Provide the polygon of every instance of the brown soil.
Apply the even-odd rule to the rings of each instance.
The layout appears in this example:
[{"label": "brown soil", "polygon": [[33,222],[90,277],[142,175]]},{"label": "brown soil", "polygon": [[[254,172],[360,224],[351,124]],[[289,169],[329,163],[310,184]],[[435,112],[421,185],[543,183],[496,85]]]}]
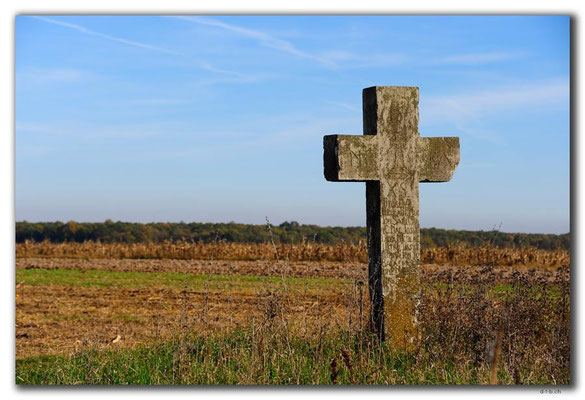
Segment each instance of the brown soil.
[{"label": "brown soil", "polygon": [[297,262],[253,261],[193,260],[177,260],[167,259],[163,260],[147,259],[83,259],[61,258],[16,258],[16,268],[29,269],[37,268],[48,269],[97,270],[147,272],[164,272],[205,274],[209,273],[218,274],[230,274],[268,276],[279,276],[284,272],[286,276],[303,277],[342,278],[357,278],[366,274],[367,264],[358,263],[352,264],[337,262]]},{"label": "brown soil", "polygon": [[145,288],[110,288],[70,286],[31,286],[24,283],[17,288],[16,309],[16,355],[18,359],[30,356],[68,353],[82,347],[115,348],[128,347],[170,337],[177,333],[195,330],[201,332],[230,330],[236,327],[264,324],[284,314],[301,329],[310,327],[316,319],[326,318],[334,322],[339,318],[340,323],[347,319],[348,307],[341,289],[324,288],[317,291],[304,291],[289,292],[277,283],[269,287],[260,282],[254,289],[222,291],[211,288],[199,291],[174,289],[161,286]]},{"label": "brown soil", "polygon": [[[16,269],[47,269],[88,270],[183,273],[204,274],[227,274],[269,276],[279,276],[283,275],[293,277],[328,278],[363,280],[367,278],[367,264],[363,263],[323,262],[296,262],[250,261],[201,260],[186,260],[122,259],[83,259],[61,258],[16,258]],[[487,272],[494,283],[505,283],[520,273],[531,278],[548,277],[552,276],[560,268],[537,268],[525,266],[487,266],[483,265],[455,266],[428,264],[422,264],[422,281],[433,282],[437,279],[446,280],[457,279],[464,276],[480,275],[485,277]]]},{"label": "brown soil", "polygon": [[[285,263],[246,261],[149,260],[18,258],[16,268],[24,268],[199,273],[260,275],[276,275],[349,279],[346,287],[329,287],[325,285],[320,290],[291,292],[280,284],[259,283],[251,289],[218,290],[211,288],[199,291],[156,286],[145,288],[131,288],[84,286],[32,286],[25,283],[17,283],[16,296],[16,358],[52,354],[63,354],[88,345],[103,348],[127,347],[169,337],[183,331],[229,330],[239,325],[262,324],[284,315],[300,329],[309,329],[317,319],[347,325],[359,312],[361,302],[363,314],[367,312],[367,284],[355,285],[359,281],[365,282],[366,265],[328,262],[307,262]],[[520,278],[536,283],[559,278],[553,270],[505,267],[455,267],[424,265],[422,276],[423,282],[452,282],[461,279],[468,281],[475,279],[496,283],[510,282]],[[562,277],[568,281],[568,270]]]}]

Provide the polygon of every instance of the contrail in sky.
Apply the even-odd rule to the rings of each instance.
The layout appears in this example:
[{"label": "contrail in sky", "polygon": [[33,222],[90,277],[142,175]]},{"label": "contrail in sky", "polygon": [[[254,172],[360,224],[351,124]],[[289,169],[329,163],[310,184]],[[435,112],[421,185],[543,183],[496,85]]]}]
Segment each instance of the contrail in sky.
[{"label": "contrail in sky", "polygon": [[167,53],[168,54],[178,55],[180,54],[171,50],[164,48],[143,43],[129,40],[109,35],[99,32],[91,30],[80,25],[59,21],[54,19],[41,16],[30,16],[43,21],[49,23],[73,29],[85,34],[103,38],[109,40],[114,41],[128,45],[145,49]]},{"label": "contrail in sky", "polygon": [[302,51],[298,49],[291,43],[287,41],[279,39],[262,31],[245,28],[235,25],[225,23],[215,19],[204,17],[174,16],[174,18],[185,20],[194,23],[221,28],[235,33],[239,35],[255,39],[265,46],[300,57],[314,60],[331,67],[337,67],[337,64],[331,60],[313,55]]}]

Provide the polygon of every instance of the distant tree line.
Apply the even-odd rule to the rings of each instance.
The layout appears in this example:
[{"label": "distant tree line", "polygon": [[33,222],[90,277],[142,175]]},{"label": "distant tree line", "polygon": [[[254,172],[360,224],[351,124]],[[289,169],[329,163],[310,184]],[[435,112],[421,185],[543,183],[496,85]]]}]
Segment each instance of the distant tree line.
[{"label": "distant tree line", "polygon": [[[176,241],[180,240],[209,242],[218,241],[258,243],[272,240],[276,243],[298,243],[304,241],[332,244],[341,242],[356,243],[366,240],[366,227],[323,227],[315,225],[302,225],[295,221],[283,223],[277,226],[256,225],[229,223],[134,223],[107,220],[103,223],[53,222],[16,222],[16,243],[28,241],[72,242],[97,241],[107,243],[121,242],[126,243]],[[507,233],[495,231],[470,231],[423,228],[421,232],[422,247],[439,247],[466,244],[472,246],[491,244],[498,247],[524,247],[529,246],[544,249],[570,249],[570,234],[555,235],[547,234]]]}]

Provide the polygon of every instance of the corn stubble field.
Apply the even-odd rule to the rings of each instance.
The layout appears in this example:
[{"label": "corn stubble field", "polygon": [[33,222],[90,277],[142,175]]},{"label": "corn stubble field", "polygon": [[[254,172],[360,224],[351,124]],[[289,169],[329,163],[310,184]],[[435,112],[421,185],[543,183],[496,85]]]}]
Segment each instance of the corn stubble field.
[{"label": "corn stubble field", "polygon": [[66,243],[60,244],[26,242],[16,245],[16,384],[480,384],[570,384],[570,299],[569,252],[564,250],[506,249],[487,247],[422,248],[420,338],[415,350],[406,353],[378,343],[368,332],[367,250],[364,243],[328,245],[306,242],[300,244],[188,243],[136,244]]}]

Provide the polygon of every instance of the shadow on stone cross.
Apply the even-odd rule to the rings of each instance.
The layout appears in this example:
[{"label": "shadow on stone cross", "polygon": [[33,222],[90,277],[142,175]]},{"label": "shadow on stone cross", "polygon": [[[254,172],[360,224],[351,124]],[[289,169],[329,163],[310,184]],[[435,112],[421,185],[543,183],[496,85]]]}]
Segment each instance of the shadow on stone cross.
[{"label": "shadow on stone cross", "polygon": [[417,87],[371,87],[363,90],[363,123],[364,135],[328,135],[324,137],[324,176],[329,181],[366,181],[366,190],[370,307],[370,327],[381,341],[388,340],[394,347],[408,349],[415,347],[419,336],[417,312],[420,299],[420,261],[419,182],[446,182],[451,179],[460,159],[459,137],[420,137],[418,129],[418,115],[419,93]]}]

